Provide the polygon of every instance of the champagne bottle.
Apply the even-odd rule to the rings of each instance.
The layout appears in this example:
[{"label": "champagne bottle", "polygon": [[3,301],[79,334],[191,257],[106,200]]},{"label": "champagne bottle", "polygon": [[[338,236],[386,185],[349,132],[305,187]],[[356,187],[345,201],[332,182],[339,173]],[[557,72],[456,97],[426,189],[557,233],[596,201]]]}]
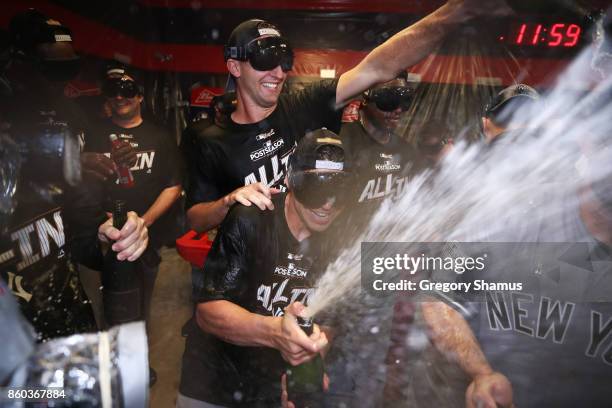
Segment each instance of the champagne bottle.
[{"label": "champagne bottle", "polygon": [[[297,366],[287,368],[287,383],[288,399],[295,404],[296,408],[317,408],[323,406],[323,381],[324,369],[323,360],[319,354],[317,357],[307,362]],[[304,332],[310,336],[313,330],[313,322],[312,318],[305,318],[297,317],[298,323]]]},{"label": "champagne bottle", "polygon": [[[102,274],[104,315],[108,325],[111,326],[143,319],[141,302],[140,285],[135,263],[126,260],[122,261],[118,260],[116,252],[109,248],[104,260],[104,269]],[[122,200],[116,200],[113,213],[113,226],[120,230],[127,220],[126,203]]]},{"label": "champagne bottle", "polygon": [[[118,178],[118,183],[121,188],[129,189],[135,186],[134,178],[129,165],[123,164],[119,164],[115,162],[116,170]],[[110,134],[109,137],[111,144],[111,160],[116,161],[114,157],[117,150],[122,147],[123,142],[119,140],[116,134]]]}]

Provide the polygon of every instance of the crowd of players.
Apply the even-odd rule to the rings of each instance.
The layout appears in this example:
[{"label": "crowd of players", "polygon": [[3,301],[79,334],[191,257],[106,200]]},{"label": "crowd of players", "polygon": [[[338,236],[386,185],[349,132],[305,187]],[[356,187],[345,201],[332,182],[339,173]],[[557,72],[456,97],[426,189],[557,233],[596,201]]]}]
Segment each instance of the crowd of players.
[{"label": "crowd of players", "polygon": [[[289,365],[299,365],[321,354],[336,364],[325,379],[329,406],[377,406],[388,402],[393,380],[369,366],[369,357],[346,361],[334,357],[334,344],[356,334],[330,323],[314,325],[313,335],[307,336],[296,323],[327,264],[356,239],[384,200],[398,200],[410,178],[426,168],[434,167],[453,148],[453,134],[423,132],[415,146],[402,138],[404,116],[414,98],[404,70],[426,57],[451,29],[477,15],[509,12],[501,2],[485,6],[452,0],[434,12],[386,41],[338,79],[317,81],[296,92],[282,92],[293,63],[293,50],[276,26],[263,20],[247,20],[233,30],[224,49],[229,74],[227,94],[213,118],[192,124],[185,131],[180,151],[162,129],[142,118],[143,87],[136,73],[127,67],[114,64],[104,68],[102,79],[105,102],[96,118],[85,119],[60,95],[63,85],[78,68],[69,30],[58,22],[32,9],[11,20],[11,63],[6,73],[9,85],[2,99],[3,184],[4,188],[0,266],[2,276],[41,340],[105,327],[99,284],[103,250],[115,251],[119,260],[137,261],[142,293],[143,319],[147,320],[162,247],[176,238],[183,187],[186,194],[185,209],[189,227],[199,232],[218,230],[196,289],[194,324],[187,325],[177,407],[291,406],[282,378]],[[419,305],[436,347],[459,365],[468,378],[465,396],[466,406],[605,406],[610,399],[611,360],[608,336],[612,328],[605,306],[578,305],[576,325],[591,325],[593,312],[601,314],[595,345],[586,362],[572,358],[561,370],[533,370],[534,365],[512,367],[512,349],[502,352],[494,328],[485,329],[486,309],[479,314],[483,329],[477,333],[453,303],[435,302]],[[567,210],[573,229],[563,237],[547,237],[553,241],[587,241],[597,246],[590,259],[598,259],[603,273],[610,273],[612,215],[609,188],[594,183],[578,193],[577,206]],[[511,113],[535,104],[540,96],[533,88],[522,84],[503,89],[483,110],[482,135],[488,150],[501,149],[521,133],[522,125]],[[116,230],[107,214],[116,198],[124,200],[131,211],[123,230]],[[540,354],[549,359],[564,355],[564,340],[549,342],[546,331],[541,339],[530,337],[534,344],[520,343],[532,351],[557,346],[562,352]],[[132,168],[135,185],[129,189],[114,180],[119,166]],[[342,107],[357,97],[360,101],[355,121],[342,121]],[[589,396],[568,385],[582,376],[589,377]],[[586,156],[601,158],[608,146],[584,146]],[[527,381],[532,376],[545,385],[567,388],[541,391],[530,387]],[[415,305],[399,306],[394,321],[402,323],[401,310],[411,318]],[[113,147],[108,139],[113,134],[119,143]]]}]

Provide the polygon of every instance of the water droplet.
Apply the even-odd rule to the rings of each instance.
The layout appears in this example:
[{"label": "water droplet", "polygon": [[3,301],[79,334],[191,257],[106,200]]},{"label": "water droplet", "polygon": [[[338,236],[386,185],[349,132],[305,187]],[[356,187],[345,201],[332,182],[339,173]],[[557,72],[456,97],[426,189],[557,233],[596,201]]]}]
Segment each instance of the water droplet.
[{"label": "water droplet", "polygon": [[234,400],[239,401],[241,401],[243,397],[243,396],[242,392],[238,391],[235,391],[233,395]]}]

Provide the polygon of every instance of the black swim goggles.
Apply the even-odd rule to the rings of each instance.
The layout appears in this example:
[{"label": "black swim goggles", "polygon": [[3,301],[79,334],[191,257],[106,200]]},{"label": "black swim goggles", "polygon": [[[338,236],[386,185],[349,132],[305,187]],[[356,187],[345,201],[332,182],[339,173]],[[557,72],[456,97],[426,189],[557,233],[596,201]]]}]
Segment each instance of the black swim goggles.
[{"label": "black swim goggles", "polygon": [[379,110],[386,112],[391,112],[399,108],[403,111],[407,111],[412,101],[412,89],[405,87],[385,87],[372,90],[369,90],[364,93],[365,100],[370,103],[374,103]]},{"label": "black swim goggles", "polygon": [[125,98],[132,98],[140,94],[139,86],[132,80],[128,78],[122,77],[124,78],[112,78],[106,79],[102,87],[102,91],[105,96],[109,98],[114,98],[118,96]]},{"label": "black swim goggles", "polygon": [[225,54],[226,59],[230,58],[245,61],[249,61],[252,67],[258,71],[271,71],[279,65],[284,72],[290,71],[293,66],[294,57],[293,50],[283,37],[273,36],[254,39],[245,47],[226,47]]},{"label": "black swim goggles", "polygon": [[339,208],[343,207],[347,203],[350,193],[351,178],[350,173],[342,171],[297,171],[295,172],[289,171],[289,187],[299,202],[308,209],[315,209],[323,207],[328,202],[332,201],[334,207]]}]

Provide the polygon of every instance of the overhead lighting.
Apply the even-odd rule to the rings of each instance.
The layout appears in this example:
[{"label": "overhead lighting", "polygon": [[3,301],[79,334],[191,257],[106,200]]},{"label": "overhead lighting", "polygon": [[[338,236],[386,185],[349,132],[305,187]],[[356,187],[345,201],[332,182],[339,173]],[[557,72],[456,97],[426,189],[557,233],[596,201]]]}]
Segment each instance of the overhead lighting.
[{"label": "overhead lighting", "polygon": [[320,69],[320,76],[321,78],[330,79],[335,78],[336,73],[335,69]]}]

